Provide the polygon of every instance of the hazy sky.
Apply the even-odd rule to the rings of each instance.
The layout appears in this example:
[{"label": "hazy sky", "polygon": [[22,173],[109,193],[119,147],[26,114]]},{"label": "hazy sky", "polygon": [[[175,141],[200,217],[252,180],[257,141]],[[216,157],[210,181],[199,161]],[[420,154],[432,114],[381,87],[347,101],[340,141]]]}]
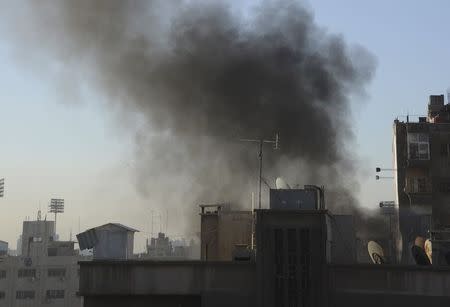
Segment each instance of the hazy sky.
[{"label": "hazy sky", "polygon": [[[0,239],[10,242],[11,247],[15,247],[23,219],[28,216],[34,219],[40,206],[44,213],[51,197],[66,198],[66,212],[59,217],[57,227],[62,239],[68,239],[70,231],[77,234],[80,223],[81,230],[111,221],[120,222],[142,230],[137,239],[136,249],[142,250],[150,228],[151,199],[145,198],[136,191],[133,182],[134,131],[120,128],[124,124],[104,107],[101,98],[91,93],[77,95],[75,90],[62,85],[43,72],[17,65],[7,40],[0,40],[0,112],[1,116],[0,177],[6,177],[5,197],[0,200]],[[448,1],[404,1],[315,0],[309,3],[318,24],[326,28],[329,32],[342,34],[347,42],[364,46],[376,56],[378,64],[374,80],[368,88],[367,97],[358,97],[366,102],[353,111],[354,129],[357,136],[356,151],[368,168],[361,179],[360,201],[367,207],[376,207],[379,201],[394,199],[392,181],[376,182],[374,170],[376,166],[390,167],[392,163],[392,122],[395,117],[407,114],[425,114],[428,95],[445,93],[450,84],[450,70],[449,65],[450,45],[446,23],[450,5]],[[169,234],[179,235],[174,226],[183,218],[180,212],[170,212]],[[155,222],[155,232],[160,226]]]}]

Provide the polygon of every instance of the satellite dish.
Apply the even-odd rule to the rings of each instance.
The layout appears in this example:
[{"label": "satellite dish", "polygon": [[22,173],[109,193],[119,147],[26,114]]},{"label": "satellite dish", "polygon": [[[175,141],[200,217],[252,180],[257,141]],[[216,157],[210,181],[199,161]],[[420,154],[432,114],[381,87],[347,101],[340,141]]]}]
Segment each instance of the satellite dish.
[{"label": "satellite dish", "polygon": [[383,250],[381,246],[377,243],[374,241],[369,241],[368,244],[368,252],[371,259],[374,264],[383,264],[385,263],[385,259]]},{"label": "satellite dish", "polygon": [[432,244],[431,240],[427,239],[424,244],[424,249],[427,256],[431,264],[432,264]]},{"label": "satellite dish", "polygon": [[416,238],[414,242],[414,246],[415,245],[423,249],[424,249],[425,241],[425,239],[423,237],[420,236],[416,237]]},{"label": "satellite dish", "polygon": [[276,188],[279,189],[291,189],[291,188],[285,181],[282,177],[278,177],[276,180]]},{"label": "satellite dish", "polygon": [[423,237],[417,236],[411,249],[411,251],[412,255],[417,265],[427,266],[432,264],[431,263],[427,255],[424,250],[425,240]]}]

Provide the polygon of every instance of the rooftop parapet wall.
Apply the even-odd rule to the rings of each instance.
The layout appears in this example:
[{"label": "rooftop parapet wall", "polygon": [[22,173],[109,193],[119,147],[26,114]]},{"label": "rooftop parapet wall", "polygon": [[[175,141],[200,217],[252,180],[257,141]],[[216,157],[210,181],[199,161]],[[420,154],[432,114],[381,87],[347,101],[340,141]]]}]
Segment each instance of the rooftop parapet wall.
[{"label": "rooftop parapet wall", "polygon": [[330,287],[330,296],[334,306],[344,306],[348,307],[359,306],[425,306],[430,307],[441,306],[445,303],[450,303],[450,268],[442,267],[429,267],[394,265],[331,265],[328,267]]},{"label": "rooftop parapet wall", "polygon": [[105,295],[165,295],[169,294],[186,295],[199,294],[216,291],[245,293],[249,296],[254,296],[255,288],[255,264],[251,262],[240,263],[232,262],[172,261],[93,261],[91,262],[80,262],[80,294],[84,296]]}]

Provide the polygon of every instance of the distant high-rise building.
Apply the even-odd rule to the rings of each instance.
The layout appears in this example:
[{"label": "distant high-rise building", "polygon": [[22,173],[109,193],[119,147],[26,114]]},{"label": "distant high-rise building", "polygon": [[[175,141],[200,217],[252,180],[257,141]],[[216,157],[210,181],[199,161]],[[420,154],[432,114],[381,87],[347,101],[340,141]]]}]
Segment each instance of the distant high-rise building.
[{"label": "distant high-rise building", "polygon": [[439,252],[433,253],[433,264],[445,263],[448,251],[445,241],[450,233],[450,209],[448,205],[450,201],[450,104],[444,105],[444,95],[432,95],[429,100],[427,116],[419,117],[417,121],[411,121],[409,116],[403,121],[395,120],[393,145],[396,192],[396,202],[399,207],[399,222],[402,246],[402,263],[412,263],[411,249],[417,237],[431,238],[434,244],[433,249]]}]

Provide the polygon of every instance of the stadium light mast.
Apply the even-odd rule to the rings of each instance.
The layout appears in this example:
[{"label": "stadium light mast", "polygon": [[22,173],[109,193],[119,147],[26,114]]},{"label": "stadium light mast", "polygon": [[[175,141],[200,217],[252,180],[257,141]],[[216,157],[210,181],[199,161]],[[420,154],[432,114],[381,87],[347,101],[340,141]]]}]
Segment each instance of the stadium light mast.
[{"label": "stadium light mast", "polygon": [[3,178],[1,179],[0,180],[0,197],[3,198],[4,196],[4,185],[5,179]]},{"label": "stadium light mast", "polygon": [[274,139],[273,140],[259,139],[240,139],[240,141],[258,143],[259,147],[259,191],[258,208],[261,209],[261,195],[262,183],[263,177],[262,179],[263,158],[263,145],[266,143],[273,144],[275,150],[279,149],[279,137],[277,132]]},{"label": "stadium light mast", "polygon": [[49,207],[49,212],[55,214],[55,221],[54,219],[55,225],[55,235],[56,233],[56,228],[57,214],[59,213],[63,213],[64,211],[64,199],[59,199],[53,198],[55,199],[51,199]]}]

